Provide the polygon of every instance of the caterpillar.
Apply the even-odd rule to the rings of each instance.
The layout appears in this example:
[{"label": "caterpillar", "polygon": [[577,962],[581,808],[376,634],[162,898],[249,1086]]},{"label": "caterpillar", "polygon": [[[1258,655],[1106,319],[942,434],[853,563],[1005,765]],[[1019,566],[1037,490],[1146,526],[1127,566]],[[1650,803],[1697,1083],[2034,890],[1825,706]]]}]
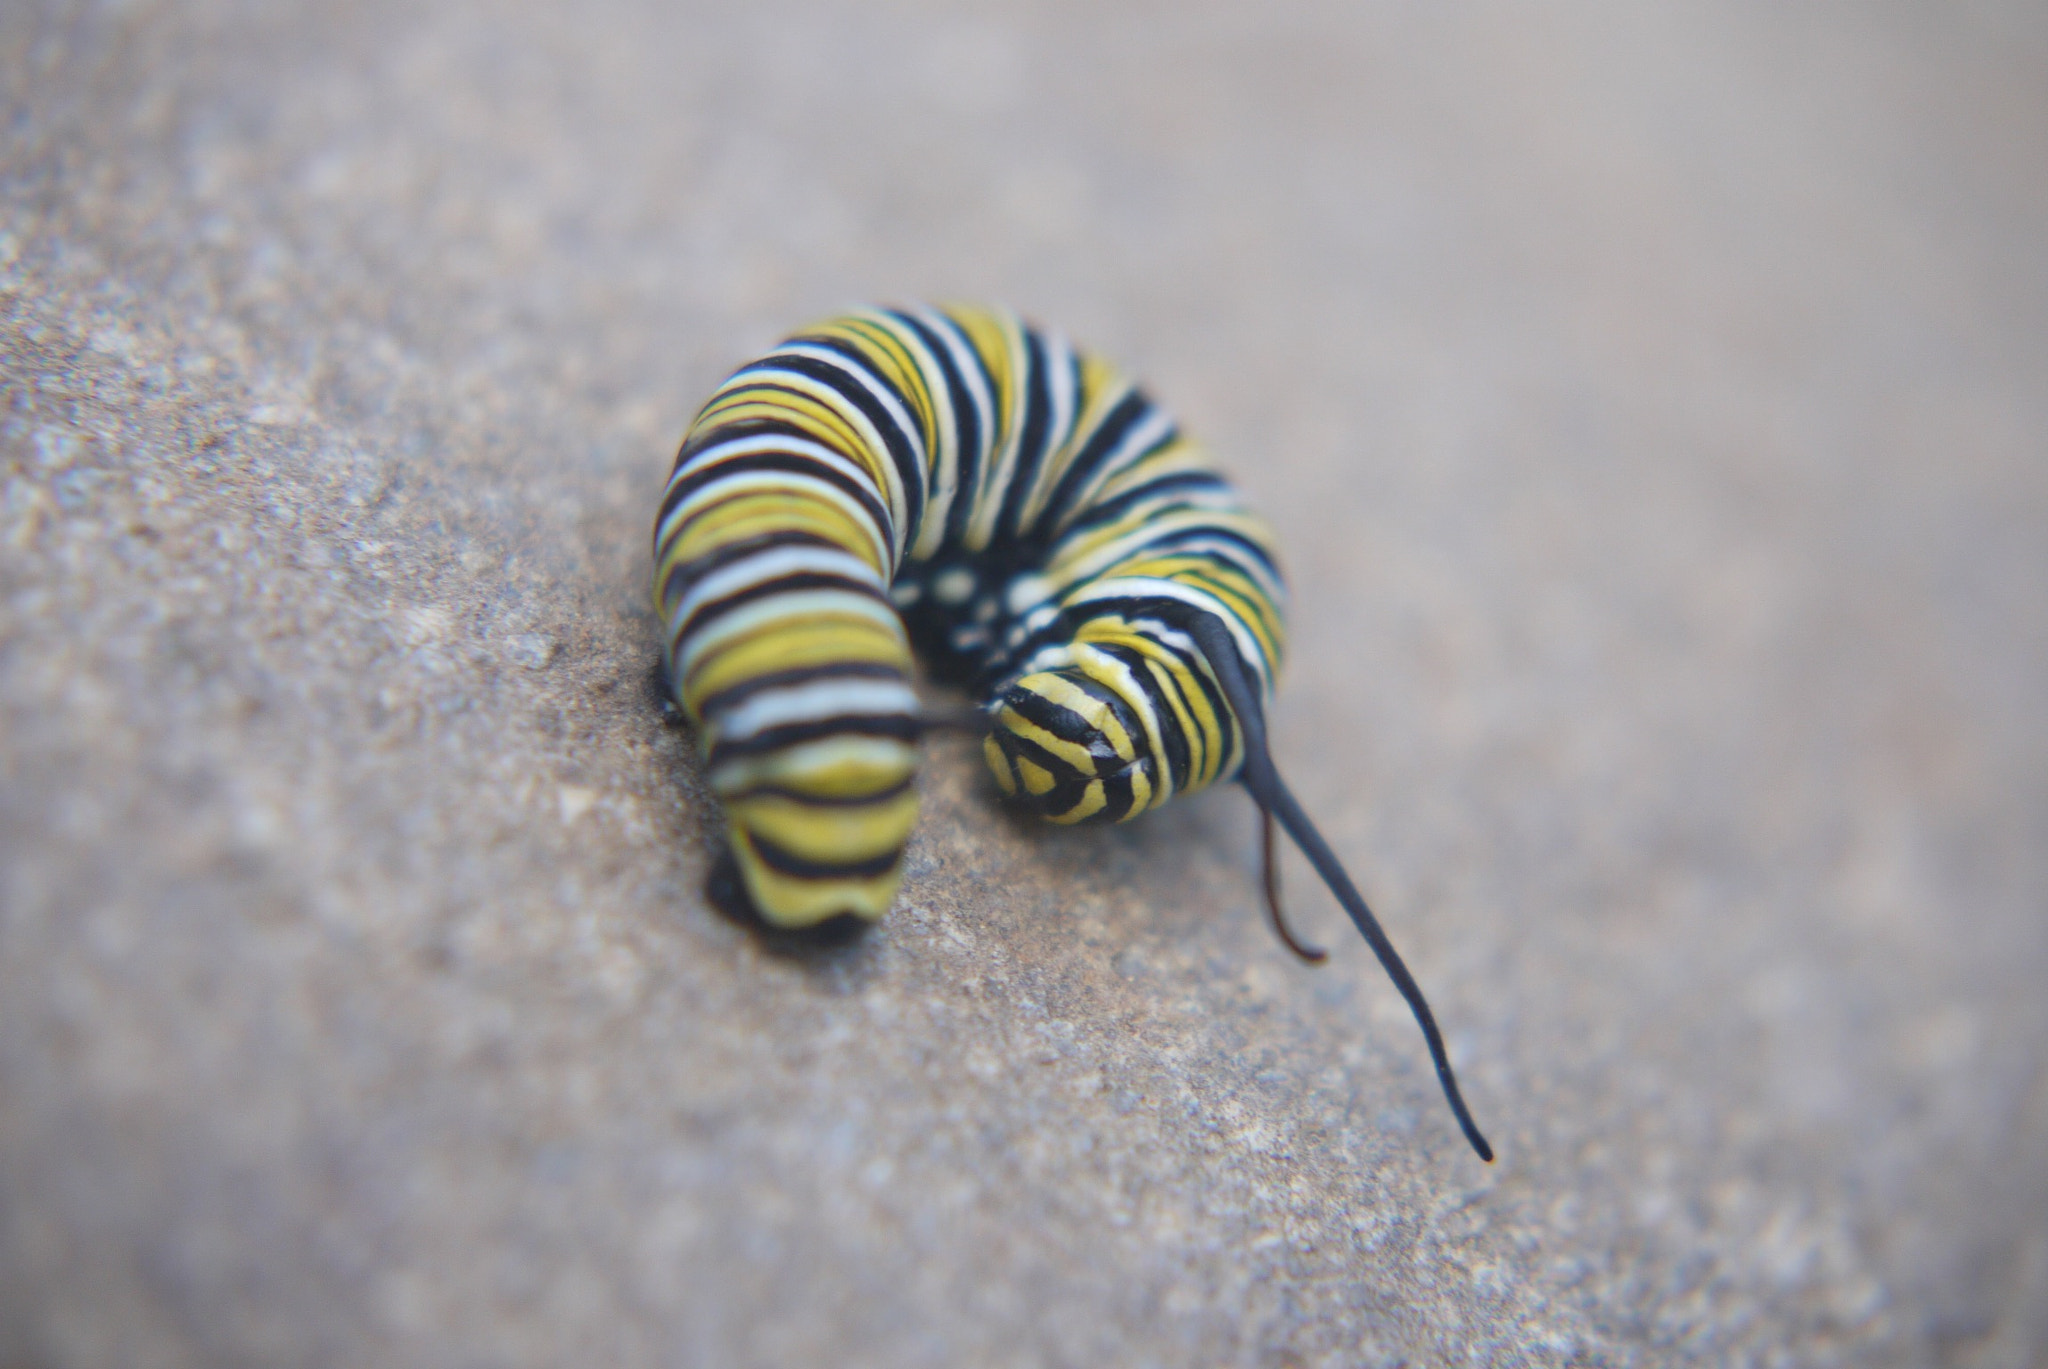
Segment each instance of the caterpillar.
[{"label": "caterpillar", "polygon": [[1264,726],[1284,646],[1284,588],[1269,528],[1164,412],[1108,363],[996,306],[860,309],[810,327],[734,373],[710,397],[686,433],[660,504],[653,537],[655,607],[666,634],[665,678],[698,738],[706,779],[724,808],[730,844],[715,875],[763,922],[785,930],[882,917],[898,888],[902,853],[917,816],[918,740],[941,721],[920,712],[913,662],[978,699],[985,760],[1007,798],[1057,823],[1122,821],[1223,780],[1240,781],[1262,810],[1264,896],[1276,933],[1304,960],[1324,958],[1289,932],[1280,907],[1273,827],[1284,829],[1348,912],[1418,1019],[1448,1103],[1470,1145],[1487,1161],[1493,1152],[1468,1113],[1428,1003],[1347,873],[1277,774]]}]

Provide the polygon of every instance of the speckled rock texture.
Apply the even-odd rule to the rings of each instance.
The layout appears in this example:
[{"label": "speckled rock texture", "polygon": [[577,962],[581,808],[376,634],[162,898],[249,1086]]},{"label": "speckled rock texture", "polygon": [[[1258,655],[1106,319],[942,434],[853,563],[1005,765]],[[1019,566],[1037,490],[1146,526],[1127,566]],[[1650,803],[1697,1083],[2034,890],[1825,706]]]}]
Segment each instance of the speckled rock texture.
[{"label": "speckled rock texture", "polygon": [[[0,1366],[950,1366],[1546,1364],[2026,1365],[2048,1362],[2048,18],[2039,6],[1015,4],[80,3],[0,10]],[[675,441],[713,383],[786,330],[853,300],[1006,299],[1133,368],[1235,471],[1289,548],[1295,642],[1275,721],[1277,754],[1430,990],[1498,1165],[1463,1147],[1401,1003],[1301,863],[1287,870],[1298,919],[1335,963],[1300,967],[1262,926],[1250,804],[1227,789],[1114,831],[1051,831],[1003,812],[968,740],[934,742],[901,905],[871,937],[798,956],[718,916],[701,893],[719,830],[684,733],[659,706],[645,544]]]}]

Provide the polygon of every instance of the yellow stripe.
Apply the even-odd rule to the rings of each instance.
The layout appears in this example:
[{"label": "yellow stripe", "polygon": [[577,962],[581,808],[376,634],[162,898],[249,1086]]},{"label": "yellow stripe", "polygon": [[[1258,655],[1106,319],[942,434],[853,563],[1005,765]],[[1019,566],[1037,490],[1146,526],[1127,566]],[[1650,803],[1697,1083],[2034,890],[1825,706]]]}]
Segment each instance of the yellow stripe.
[{"label": "yellow stripe", "polygon": [[1091,578],[1089,583],[1116,578],[1155,578],[1188,585],[1214,597],[1254,635],[1267,663],[1277,667],[1281,655],[1277,614],[1269,599],[1242,575],[1230,572],[1210,558],[1185,554],[1171,554],[1121,563],[1103,575]]},{"label": "yellow stripe", "polygon": [[806,379],[792,374],[772,389],[757,375],[743,387],[714,399],[700,425],[691,432],[692,441],[714,435],[717,428],[750,422],[769,421],[794,427],[801,435],[868,465],[879,487],[882,483],[858,427],[850,421],[843,410],[817,396],[785,387],[802,383]]},{"label": "yellow stripe", "polygon": [[797,373],[785,371],[776,374],[777,387],[769,391],[761,377],[749,377],[748,384],[728,397],[717,398],[707,410],[706,432],[717,426],[753,421],[773,421],[796,427],[800,434],[853,460],[865,470],[888,508],[899,512],[906,506],[900,474],[888,454],[881,435],[858,408],[829,387]]},{"label": "yellow stripe", "polygon": [[[1130,772],[1133,800],[1130,808],[1118,821],[1130,821],[1153,806],[1153,787],[1144,767],[1136,767]],[[1163,774],[1163,758],[1161,762]]]},{"label": "yellow stripe", "polygon": [[[1183,563],[1204,565],[1218,572],[1257,583],[1254,573],[1212,558],[1210,554],[1185,552],[1162,553],[1156,549],[1161,540],[1175,535],[1216,529],[1247,534],[1252,530],[1232,525],[1231,520],[1205,508],[1175,508],[1164,511],[1149,501],[1135,506],[1116,522],[1064,541],[1056,558],[1045,570],[1045,577],[1062,587],[1130,572],[1129,567],[1150,564],[1163,558]],[[1120,559],[1115,554],[1118,543],[1130,542],[1131,552]]]},{"label": "yellow stripe", "polygon": [[984,737],[983,746],[984,757],[1005,796],[1014,798],[1018,792],[1018,783],[1007,758],[992,733]]},{"label": "yellow stripe", "polygon": [[891,574],[895,562],[893,545],[866,505],[821,477],[759,470],[727,472],[698,490],[671,509],[658,530],[655,556],[665,564],[672,558],[675,542],[684,527],[700,514],[742,497],[802,500],[822,510],[829,509],[861,531],[860,541],[846,549],[868,561],[882,577]]},{"label": "yellow stripe", "polygon": [[[1228,738],[1223,718],[1210,706],[1209,698],[1184,658],[1137,629],[1119,615],[1107,614],[1084,623],[1076,634],[1076,646],[1115,643],[1142,653],[1158,681],[1190,752],[1188,780],[1182,792],[1193,792],[1215,782]],[[1154,739],[1154,753],[1163,768],[1166,764],[1163,736]],[[1139,707],[1140,716],[1156,722],[1151,710]],[[1085,663],[1086,653],[1076,652],[1076,663]]]},{"label": "yellow stripe", "polygon": [[877,313],[863,313],[836,319],[803,336],[835,339],[852,345],[920,425],[928,458],[937,444],[938,430],[928,379],[899,324]]},{"label": "yellow stripe", "polygon": [[1136,675],[1122,659],[1096,648],[1104,644],[1119,645],[1135,651],[1149,660],[1160,648],[1148,638],[1137,633],[1119,616],[1090,621],[1078,633],[1073,657],[1078,667],[1094,680],[1113,690],[1139,717],[1144,728],[1150,753],[1161,762],[1162,785],[1158,802],[1164,803],[1174,790],[1170,769],[1165,766],[1165,745],[1160,722]]},{"label": "yellow stripe", "polygon": [[1100,504],[1163,475],[1192,472],[1210,473],[1216,471],[1216,463],[1200,445],[1183,435],[1178,435],[1171,441],[1154,451],[1143,460],[1114,474],[1096,491],[1095,502]]},{"label": "yellow stripe", "polygon": [[[1050,753],[1063,759],[1084,775],[1095,775],[1097,768],[1094,756],[1084,747],[1060,738],[1017,713],[1013,708],[1006,706],[998,714],[998,721],[1004,729],[1033,742]],[[1043,677],[1033,676],[1019,684],[1028,689],[1032,687],[1032,682]]]},{"label": "yellow stripe", "polygon": [[902,782],[916,773],[917,753],[913,745],[889,739],[855,736],[838,736],[784,746],[771,753],[723,764],[707,777],[714,791],[726,798],[765,784],[779,785],[816,798],[866,798]]},{"label": "yellow stripe", "polygon": [[1080,355],[1080,373],[1075,401],[1075,413],[1064,439],[1048,456],[1037,477],[1037,487],[1023,511],[1024,524],[1028,525],[1042,513],[1051,494],[1077,454],[1095,434],[1116,404],[1120,403],[1135,387],[1111,366],[1091,354]]},{"label": "yellow stripe", "polygon": [[989,497],[989,481],[1015,447],[1024,399],[1018,381],[1026,360],[1020,322],[1010,314],[950,305],[946,310],[968,340],[991,383],[991,395],[996,408],[993,429],[986,440],[982,474],[981,498],[970,514],[962,539],[970,553],[985,550],[995,533],[1002,500]]},{"label": "yellow stripe", "polygon": [[1060,815],[1048,815],[1052,821],[1064,825],[1071,825],[1083,821],[1105,807],[1107,802],[1103,781],[1098,779],[1090,782],[1084,791],[1082,799],[1071,809]]},{"label": "yellow stripe", "polygon": [[861,620],[843,620],[821,630],[790,632],[786,623],[766,623],[757,631],[723,643],[694,662],[689,686],[690,708],[722,691],[768,673],[827,665],[867,663],[895,666],[909,673],[913,666],[901,639],[880,625]]},{"label": "yellow stripe", "polygon": [[991,385],[991,396],[997,407],[994,429],[985,439],[993,449],[997,444],[996,439],[1014,426],[1016,409],[1021,401],[1012,362],[1016,347],[1014,321],[987,310],[971,306],[949,305],[941,310],[953,320],[970,344]]},{"label": "yellow stripe", "polygon": [[856,864],[896,850],[906,842],[918,815],[918,797],[913,789],[895,797],[857,805],[816,806],[782,796],[749,796],[728,802],[727,811],[733,823],[804,859],[827,864]]},{"label": "yellow stripe", "polygon": [[1049,792],[1056,787],[1057,781],[1054,775],[1026,757],[1019,756],[1016,762],[1017,769],[1025,790],[1034,795],[1042,795]]},{"label": "yellow stripe", "polygon": [[864,561],[886,582],[890,568],[875,564],[875,545],[863,532],[862,523],[851,514],[835,506],[788,495],[751,493],[735,496],[697,512],[678,528],[674,541],[665,549],[658,567],[658,586],[664,587],[674,568],[755,536],[785,532],[809,533]]},{"label": "yellow stripe", "polygon": [[1270,674],[1277,674],[1282,652],[1281,628],[1277,613],[1270,601],[1258,588],[1241,577],[1216,575],[1213,570],[1209,573],[1178,576],[1172,578],[1206,589],[1224,604],[1256,638]]},{"label": "yellow stripe", "polygon": [[1193,671],[1179,662],[1155,661],[1148,664],[1160,676],[1183,728],[1183,736],[1190,752],[1189,776],[1185,787],[1190,792],[1204,788],[1216,780],[1223,760],[1219,723]]},{"label": "yellow stripe", "polygon": [[792,650],[805,635],[844,635],[851,642],[872,640],[873,632],[887,633],[898,645],[898,661],[908,673],[910,655],[900,622],[887,604],[851,598],[835,591],[798,591],[743,606],[687,634],[680,647],[682,677],[678,682],[688,700],[698,699],[697,674],[719,653],[740,642],[764,641],[777,633],[787,638]]},{"label": "yellow stripe", "polygon": [[1047,672],[1032,676],[1021,683],[1024,688],[1079,715],[1090,725],[1102,732],[1119,758],[1127,762],[1133,760],[1136,754],[1129,734],[1107,704],[1065,676]]},{"label": "yellow stripe", "polygon": [[732,830],[732,847],[750,898],[765,921],[782,928],[799,928],[814,925],[836,915],[849,913],[869,921],[877,920],[886,912],[901,882],[900,866],[886,875],[863,880],[808,881],[785,876],[767,867],[738,827]]}]

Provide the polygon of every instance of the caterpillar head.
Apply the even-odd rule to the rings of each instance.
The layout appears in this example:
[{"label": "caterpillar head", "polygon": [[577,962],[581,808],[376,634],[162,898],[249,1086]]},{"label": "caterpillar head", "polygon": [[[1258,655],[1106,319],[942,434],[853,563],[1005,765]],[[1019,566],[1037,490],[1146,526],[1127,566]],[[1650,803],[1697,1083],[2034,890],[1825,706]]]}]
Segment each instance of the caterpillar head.
[{"label": "caterpillar head", "polygon": [[1059,824],[1122,821],[1147,809],[1159,791],[1157,764],[1147,733],[1132,705],[1106,684],[1071,666],[1027,674],[1002,689],[990,710],[993,729],[984,741],[984,755],[1001,788],[1011,800]]}]

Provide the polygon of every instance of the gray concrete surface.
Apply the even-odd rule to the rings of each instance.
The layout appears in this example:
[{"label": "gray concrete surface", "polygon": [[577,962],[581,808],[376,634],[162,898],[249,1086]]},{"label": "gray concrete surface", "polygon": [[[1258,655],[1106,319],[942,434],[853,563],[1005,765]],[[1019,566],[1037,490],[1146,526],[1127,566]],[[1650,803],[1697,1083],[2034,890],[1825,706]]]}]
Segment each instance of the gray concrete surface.
[{"label": "gray concrete surface", "polygon": [[[0,1366],[555,1365],[2039,1364],[2048,1361],[2048,122],[2048,17],[2036,6],[877,5],[16,3],[0,13],[0,452]],[[1005,298],[1125,361],[1236,468],[1290,547],[1297,641],[1276,724],[1281,757],[1431,990],[1499,1165],[1463,1150],[1400,1003],[1297,865],[1299,920],[1340,949],[1322,971],[1295,966],[1260,925],[1247,803],[1222,792],[1116,832],[1051,833],[1004,815],[965,742],[936,743],[903,904],[877,936],[837,956],[790,960],[708,911],[698,891],[716,826],[686,744],[654,704],[644,540],[674,441],[710,384],[785,329],[850,300]]]}]

